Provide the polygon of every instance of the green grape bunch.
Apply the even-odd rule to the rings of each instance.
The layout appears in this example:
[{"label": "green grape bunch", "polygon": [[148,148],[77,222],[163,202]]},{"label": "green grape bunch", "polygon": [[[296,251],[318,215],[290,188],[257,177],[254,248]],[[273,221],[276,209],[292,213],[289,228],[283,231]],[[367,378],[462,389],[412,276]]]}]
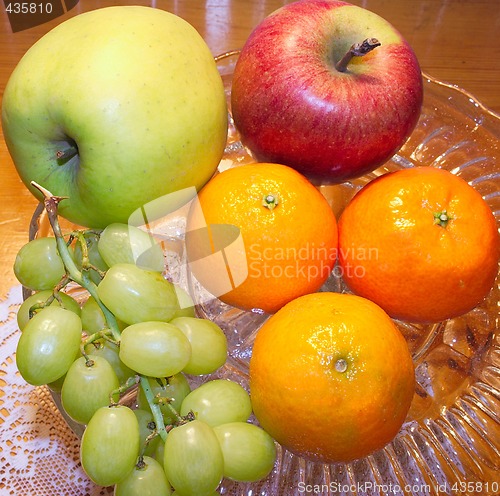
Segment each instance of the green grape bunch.
[{"label": "green grape bunch", "polygon": [[[14,264],[14,273],[21,284],[32,293],[19,308],[17,320],[21,332],[16,352],[16,362],[23,379],[35,386],[47,385],[60,398],[65,414],[83,428],[80,451],[82,467],[91,480],[100,486],[114,486],[114,496],[192,496],[213,496],[225,478],[237,482],[255,482],[268,477],[274,466],[277,452],[274,440],[261,428],[251,422],[252,408],[248,392],[237,381],[211,377],[225,365],[228,354],[227,339],[222,329],[210,320],[197,317],[194,304],[187,291],[167,279],[162,245],[149,233],[137,227],[115,223],[101,231],[77,230],[63,235],[58,219],[57,206],[61,199],[42,189],[53,236],[33,239],[20,248]],[[66,290],[76,285],[84,296],[76,299]],[[205,378],[200,386],[193,388],[191,378]],[[124,401],[132,393],[133,403]]]}]

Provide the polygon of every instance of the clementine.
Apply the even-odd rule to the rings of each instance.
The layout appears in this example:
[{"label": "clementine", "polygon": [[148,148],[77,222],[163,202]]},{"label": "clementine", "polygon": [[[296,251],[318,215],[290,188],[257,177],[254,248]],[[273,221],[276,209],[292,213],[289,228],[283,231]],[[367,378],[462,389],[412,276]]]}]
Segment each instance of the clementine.
[{"label": "clementine", "polygon": [[354,293],[370,299],[382,307],[391,317],[414,322],[437,322],[466,313],[480,303],[490,291],[497,275],[500,250],[500,240],[494,216],[482,196],[464,180],[445,170],[428,167],[416,167],[386,174],[374,180],[358,192],[344,210],[339,221],[339,260],[345,282]]},{"label": "clementine", "polygon": [[[197,207],[192,207],[188,221],[187,252],[194,275],[205,288],[226,303],[245,310],[259,309],[272,314],[293,298],[318,290],[329,276],[337,259],[338,235],[336,219],[327,201],[315,187],[303,176],[291,168],[280,164],[254,163],[228,169],[214,177],[199,193]],[[217,252],[224,254],[216,259]]]},{"label": "clementine", "polygon": [[301,297],[289,303],[267,320],[257,333],[250,362],[250,390],[253,410],[261,426],[284,447],[302,457],[326,463],[344,462],[363,457],[381,448],[394,438],[403,424],[411,403],[415,389],[414,368],[406,341],[387,314],[373,302],[354,295],[324,292],[319,292]]}]

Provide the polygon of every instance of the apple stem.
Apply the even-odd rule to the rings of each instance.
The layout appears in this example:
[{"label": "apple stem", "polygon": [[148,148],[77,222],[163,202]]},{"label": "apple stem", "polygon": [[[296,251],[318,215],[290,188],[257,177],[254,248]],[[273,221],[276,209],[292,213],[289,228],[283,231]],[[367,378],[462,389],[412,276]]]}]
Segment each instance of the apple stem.
[{"label": "apple stem", "polygon": [[342,58],[342,59],[335,64],[335,68],[340,72],[345,72],[349,63],[353,57],[358,56],[363,56],[382,44],[375,38],[369,38],[360,43],[356,43],[351,46],[349,50]]},{"label": "apple stem", "polygon": [[78,148],[74,147],[71,147],[64,150],[58,150],[56,153],[56,157],[57,161],[60,165],[65,163],[78,154]]}]

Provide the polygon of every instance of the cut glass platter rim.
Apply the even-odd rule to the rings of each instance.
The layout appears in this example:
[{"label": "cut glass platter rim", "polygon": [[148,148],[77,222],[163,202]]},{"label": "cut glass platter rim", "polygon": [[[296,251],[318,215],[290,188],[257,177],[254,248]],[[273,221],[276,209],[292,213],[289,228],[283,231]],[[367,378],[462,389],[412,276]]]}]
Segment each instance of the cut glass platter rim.
[{"label": "cut glass platter rim", "polygon": [[[415,395],[408,417],[396,438],[383,449],[367,457],[348,464],[325,464],[309,462],[279,447],[277,463],[269,477],[259,483],[247,484],[224,480],[218,490],[224,495],[251,496],[291,496],[307,494],[350,495],[407,495],[470,494],[495,495],[500,493],[500,339],[498,332],[500,281],[498,275],[493,288],[483,303],[467,314],[451,320],[431,325],[395,322],[407,339],[415,365],[417,384]],[[483,105],[469,93],[455,85],[444,83],[424,73],[424,102],[420,119],[410,138],[393,158],[375,171],[360,178],[340,184],[319,186],[337,216],[357,190],[379,175],[395,170],[422,165],[444,168],[461,177],[479,191],[492,210],[500,227],[500,116]],[[226,305],[211,297],[186,270],[183,248],[183,218],[169,217],[159,229],[173,242],[166,250],[167,276],[189,290],[197,306],[198,315],[213,320],[223,328],[228,338],[229,356],[226,365],[214,375],[191,380],[194,385],[215,377],[231,378],[248,389],[248,363],[255,334],[268,316],[259,312],[244,312]],[[231,118],[227,144],[219,170],[255,161],[250,152],[242,145]],[[232,75],[239,51],[230,51],[215,58],[224,82],[229,109]],[[47,220],[38,207],[30,224],[30,239],[47,231]],[[323,291],[348,292],[341,279],[334,273],[323,287]],[[69,423],[77,431],[82,428]]]}]

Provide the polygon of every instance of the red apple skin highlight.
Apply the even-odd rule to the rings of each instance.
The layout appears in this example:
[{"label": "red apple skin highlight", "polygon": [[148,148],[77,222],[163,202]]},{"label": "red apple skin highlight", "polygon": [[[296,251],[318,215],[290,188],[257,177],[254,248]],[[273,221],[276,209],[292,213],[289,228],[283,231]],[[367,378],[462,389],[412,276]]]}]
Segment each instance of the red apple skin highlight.
[{"label": "red apple skin highlight", "polygon": [[[278,162],[291,166],[314,181],[335,183],[360,176],[375,169],[395,154],[410,135],[419,119],[423,96],[422,76],[418,61],[411,47],[389,23],[373,13],[345,2],[332,0],[303,0],[285,6],[273,13],[254,29],[243,48],[235,69],[232,90],[232,110],[235,123],[244,143],[260,161]],[[379,40],[381,45],[366,55],[352,59],[345,72],[339,72],[334,66],[353,44],[372,37]]]}]

